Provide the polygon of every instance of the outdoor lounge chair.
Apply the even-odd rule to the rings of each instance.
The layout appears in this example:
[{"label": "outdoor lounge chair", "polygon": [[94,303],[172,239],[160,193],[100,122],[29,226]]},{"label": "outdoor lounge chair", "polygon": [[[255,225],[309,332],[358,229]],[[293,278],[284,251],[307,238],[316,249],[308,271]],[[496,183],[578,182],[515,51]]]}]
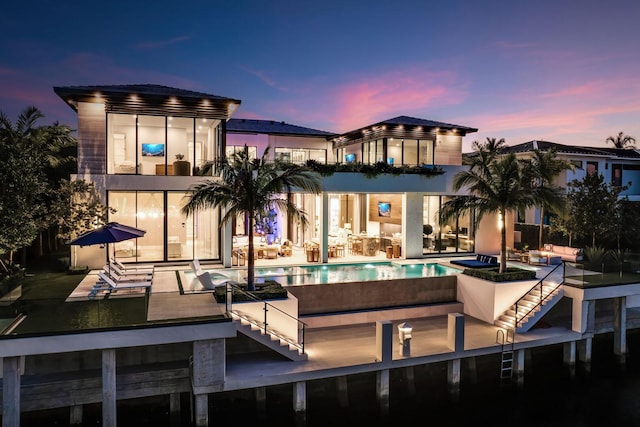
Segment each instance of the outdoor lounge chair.
[{"label": "outdoor lounge chair", "polygon": [[154,273],[154,265],[142,266],[136,266],[128,267],[123,264],[115,259],[116,258],[111,258],[109,262],[111,266],[112,265],[117,265],[120,269],[122,271],[129,273],[139,274]]},{"label": "outdoor lounge chair", "polygon": [[190,265],[192,269],[199,281],[203,288],[207,290],[214,290],[218,286],[222,286],[231,280],[231,278],[221,273],[215,273],[216,277],[214,278],[209,271],[203,271],[197,259],[191,262]]},{"label": "outdoor lounge chair", "polygon": [[104,272],[98,272],[99,282],[95,285],[100,286],[106,284],[110,290],[124,289],[135,288],[148,288],[152,286],[152,281],[148,280],[136,281],[117,281],[112,278]]},{"label": "outdoor lounge chair", "polygon": [[232,278],[219,276],[219,278],[212,278],[211,273],[207,271],[201,271],[200,274],[197,274],[197,278],[205,290],[213,290],[219,286],[225,286],[227,282],[229,282]]},{"label": "outdoor lounge chair", "polygon": [[109,264],[111,265],[106,265],[102,268],[105,272],[113,277],[131,280],[137,280],[135,279],[144,280],[151,280],[153,277],[153,272],[146,272],[145,270],[137,271],[123,271],[120,267],[115,264]]}]

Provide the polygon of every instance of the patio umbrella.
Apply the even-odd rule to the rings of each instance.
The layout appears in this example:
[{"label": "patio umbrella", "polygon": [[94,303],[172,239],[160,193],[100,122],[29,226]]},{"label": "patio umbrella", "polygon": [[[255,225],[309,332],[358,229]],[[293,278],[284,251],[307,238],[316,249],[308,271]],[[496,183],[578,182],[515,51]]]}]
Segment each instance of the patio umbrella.
[{"label": "patio umbrella", "polygon": [[95,245],[106,245],[106,251],[107,265],[109,265],[109,253],[108,244],[119,242],[144,236],[146,231],[134,227],[121,224],[114,222],[110,222],[96,229],[88,231],[67,243],[70,245],[77,245],[81,247]]}]

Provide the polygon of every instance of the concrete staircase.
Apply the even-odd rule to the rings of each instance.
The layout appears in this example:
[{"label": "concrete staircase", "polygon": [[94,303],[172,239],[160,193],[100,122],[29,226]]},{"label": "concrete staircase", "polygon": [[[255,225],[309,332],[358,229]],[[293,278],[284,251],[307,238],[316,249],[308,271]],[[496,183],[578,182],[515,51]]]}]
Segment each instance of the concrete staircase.
[{"label": "concrete staircase", "polygon": [[[563,285],[544,280],[536,285],[498,318],[494,322],[494,324],[507,330],[514,330],[518,333],[527,332],[564,296],[564,290]],[[516,325],[516,309],[517,311],[517,327],[513,327]]]},{"label": "concrete staircase", "polygon": [[308,355],[304,353],[302,344],[296,340],[283,334],[275,329],[268,327],[265,330],[263,322],[237,310],[232,310],[228,312],[232,317],[237,328],[237,331],[250,338],[260,343],[293,361],[300,361],[308,359]]}]

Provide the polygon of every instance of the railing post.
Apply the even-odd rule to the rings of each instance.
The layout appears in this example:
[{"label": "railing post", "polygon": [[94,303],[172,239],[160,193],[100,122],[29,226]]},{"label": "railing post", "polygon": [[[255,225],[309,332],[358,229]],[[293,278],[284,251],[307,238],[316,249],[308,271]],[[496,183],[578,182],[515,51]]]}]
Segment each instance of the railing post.
[{"label": "railing post", "polygon": [[226,285],[226,289],[225,308],[227,313],[229,313],[232,309],[233,290],[233,286],[229,283],[227,281]]},{"label": "railing post", "polygon": [[263,307],[264,313],[264,330],[265,336],[267,333],[267,325],[268,325],[267,321],[267,317],[268,309],[266,301],[264,304],[264,309]]}]

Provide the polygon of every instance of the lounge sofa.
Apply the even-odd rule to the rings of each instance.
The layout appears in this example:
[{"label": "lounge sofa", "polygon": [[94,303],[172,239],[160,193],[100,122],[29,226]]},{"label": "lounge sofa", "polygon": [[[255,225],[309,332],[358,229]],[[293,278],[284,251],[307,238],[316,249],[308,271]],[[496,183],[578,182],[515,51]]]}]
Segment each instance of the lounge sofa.
[{"label": "lounge sofa", "polygon": [[499,263],[497,257],[489,255],[477,254],[476,259],[470,259],[452,260],[451,263],[454,264],[469,268],[488,268],[499,267]]},{"label": "lounge sofa", "polygon": [[583,254],[582,249],[578,248],[574,248],[566,246],[561,246],[549,244],[545,244],[543,247],[543,252],[552,258],[555,257],[560,257],[564,261],[575,262],[579,262],[583,260]]}]

